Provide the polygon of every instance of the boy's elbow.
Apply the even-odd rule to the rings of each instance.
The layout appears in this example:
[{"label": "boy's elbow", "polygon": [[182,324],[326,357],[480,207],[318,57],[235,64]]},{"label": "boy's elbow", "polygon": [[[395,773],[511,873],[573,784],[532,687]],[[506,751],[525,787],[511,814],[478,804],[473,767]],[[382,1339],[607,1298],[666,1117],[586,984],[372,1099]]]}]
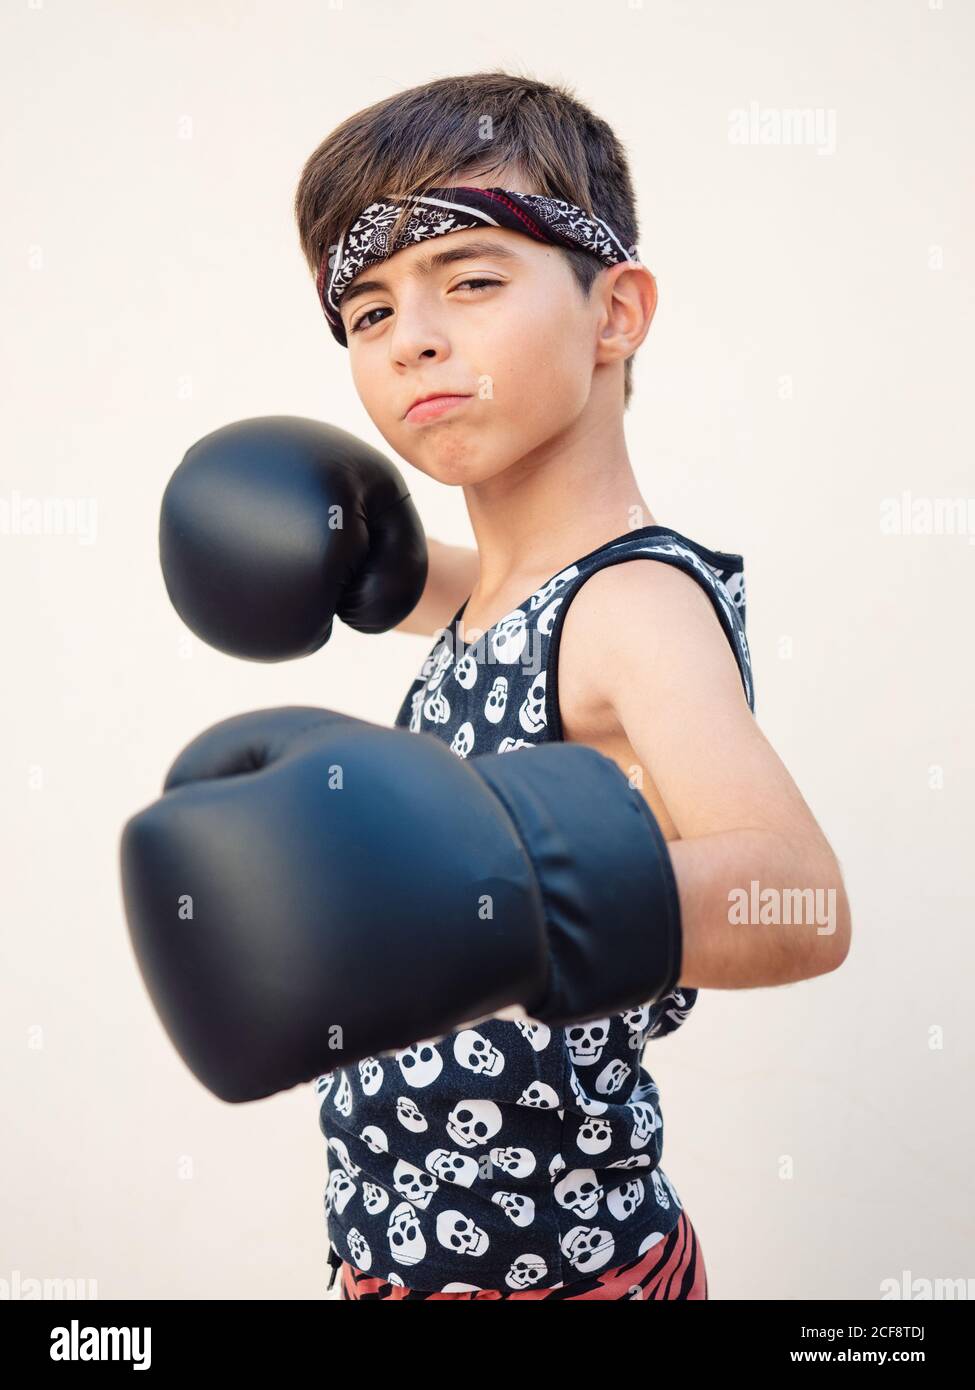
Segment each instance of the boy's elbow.
[{"label": "boy's elbow", "polygon": [[830,968],[835,970],[844,963],[849,953],[852,933],[851,926],[851,912],[849,902],[844,888],[841,883],[837,889],[836,899],[837,909],[837,927],[834,933],[834,955],[833,962]]},{"label": "boy's elbow", "polygon": [[843,964],[849,954],[852,932],[851,909],[838,862],[833,857],[822,876],[825,885],[821,901],[826,911],[817,914],[816,943],[813,962],[814,968],[809,974],[825,974],[837,969]]}]

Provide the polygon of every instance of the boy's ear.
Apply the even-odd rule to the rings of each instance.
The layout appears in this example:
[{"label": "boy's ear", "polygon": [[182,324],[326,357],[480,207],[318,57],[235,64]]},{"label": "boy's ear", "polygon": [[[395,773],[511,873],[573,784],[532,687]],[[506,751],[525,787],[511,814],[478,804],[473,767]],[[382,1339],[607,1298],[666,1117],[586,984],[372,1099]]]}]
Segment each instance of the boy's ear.
[{"label": "boy's ear", "polygon": [[595,292],[602,294],[602,305],[605,316],[599,339],[600,361],[605,362],[628,357],[641,345],[649,330],[657,305],[657,287],[655,278],[650,270],[640,262],[629,262],[606,268],[597,279]]}]

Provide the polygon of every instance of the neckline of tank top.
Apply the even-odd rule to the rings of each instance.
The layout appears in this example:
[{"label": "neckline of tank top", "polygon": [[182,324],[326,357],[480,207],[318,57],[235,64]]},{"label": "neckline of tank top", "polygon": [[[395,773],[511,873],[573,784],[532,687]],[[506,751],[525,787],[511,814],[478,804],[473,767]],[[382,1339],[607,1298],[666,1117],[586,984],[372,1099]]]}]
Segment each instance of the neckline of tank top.
[{"label": "neckline of tank top", "polygon": [[[742,554],[711,549],[685,536],[671,527],[655,525],[640,528],[635,528],[605,542],[591,551],[557,570],[521,602],[509,610],[481,632],[480,636],[459,646],[457,650],[457,660],[461,659],[468,650],[484,640],[508,614],[524,607],[538,590],[545,587],[554,577],[573,564],[580,565],[621,542],[640,537],[646,538],[667,536],[688,546],[709,562],[717,564],[717,568],[730,568],[718,563],[722,561],[738,561],[738,565],[731,568],[743,568]],[[451,621],[450,628],[456,637],[458,623],[465,612],[471,596],[469,595]]]}]

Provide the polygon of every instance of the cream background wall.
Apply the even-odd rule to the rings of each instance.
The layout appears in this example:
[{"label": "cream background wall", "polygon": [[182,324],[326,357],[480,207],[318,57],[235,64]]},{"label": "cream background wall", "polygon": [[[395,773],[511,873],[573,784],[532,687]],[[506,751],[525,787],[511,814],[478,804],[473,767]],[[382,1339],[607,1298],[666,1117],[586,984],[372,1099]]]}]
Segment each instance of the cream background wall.
[{"label": "cream background wall", "polygon": [[[971,1276],[973,777],[971,612],[975,507],[966,534],[883,534],[884,498],[972,498],[973,9],[953,0],[687,3],[378,3],[35,3],[5,3],[0,18],[3,327],[0,512],[12,518],[20,497],[83,503],[73,534],[0,532],[4,664],[0,826],[4,844],[2,1018],[5,1130],[0,1166],[0,1277],[95,1279],[100,1298],[324,1297],[324,1148],[311,1087],[242,1108],[219,1103],[185,1070],[155,1018],[128,947],[116,871],[117,834],[130,812],[154,798],[175,751],[212,721],[256,707],[309,702],[390,723],[431,641],[397,634],[371,639],[341,627],[319,656],[272,668],[231,660],[191,639],[168,604],[154,551],[160,493],[187,446],[213,428],[243,416],[284,413],[328,419],[385,448],[354,393],[346,356],[326,331],[290,217],[301,163],[336,123],[385,94],[438,76],[498,66],[572,84],[627,144],[641,209],[640,254],[658,277],[661,307],[638,362],[626,434],[641,486],[657,516],[710,546],[744,553],[759,720],[837,849],[853,904],[854,948],[840,972],[786,989],[705,993],[684,1030],[647,1052],[666,1116],[665,1164],[700,1234],[714,1298],[877,1298],[884,1278]],[[471,543],[463,496],[410,472],[414,496],[430,536]],[[766,121],[795,108],[814,113],[805,144],[734,141],[734,111]]]}]

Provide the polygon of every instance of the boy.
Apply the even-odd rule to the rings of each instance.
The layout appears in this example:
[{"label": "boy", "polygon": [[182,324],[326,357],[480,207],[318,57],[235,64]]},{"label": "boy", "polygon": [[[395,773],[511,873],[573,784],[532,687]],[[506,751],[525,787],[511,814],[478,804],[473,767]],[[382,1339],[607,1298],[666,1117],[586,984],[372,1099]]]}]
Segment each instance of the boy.
[{"label": "boy", "polygon": [[[657,1003],[572,1027],[549,1029],[516,1009],[319,1078],[320,1125],[329,1143],[331,1169],[326,1197],[331,1259],[346,1298],[706,1298],[707,1281],[696,1236],[661,1166],[662,1122],[655,1083],[639,1062],[645,1041],[681,1026],[702,987],[739,988],[790,983],[836,969],[848,953],[851,920],[837,860],[802,797],[754,721],[741,556],[710,550],[656,522],[638,487],[626,450],[622,418],[632,395],[632,361],[656,310],[656,281],[636,258],[637,220],[625,154],[609,127],[563,89],[493,71],[445,79],[398,94],[350,118],[322,143],[305,164],[294,203],[301,240],[332,335],[347,349],[355,386],[373,422],[398,455],[429,476],[463,489],[478,550],[431,543],[427,587],[400,631],[441,635],[404,700],[396,725],[442,737],[459,757],[490,751],[531,758],[530,747],[553,739],[587,744],[614,760],[645,798],[664,834],[680,881],[685,953],[678,987]],[[729,896],[758,882],[765,891],[835,894],[830,930],[755,922],[730,930]]]}]

